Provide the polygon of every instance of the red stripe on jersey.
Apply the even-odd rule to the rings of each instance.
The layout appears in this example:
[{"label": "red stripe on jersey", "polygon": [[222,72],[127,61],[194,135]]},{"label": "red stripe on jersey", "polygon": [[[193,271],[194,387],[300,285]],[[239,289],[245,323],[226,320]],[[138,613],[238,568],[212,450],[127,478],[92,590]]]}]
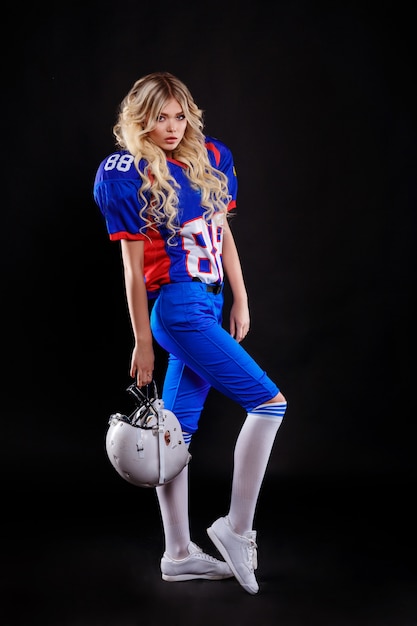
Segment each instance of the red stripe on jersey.
[{"label": "red stripe on jersey", "polygon": [[145,236],[139,233],[134,234],[124,231],[121,231],[117,232],[108,234],[111,241],[116,241],[124,239],[135,241],[137,240],[141,240],[145,239]]},{"label": "red stripe on jersey", "polygon": [[214,155],[216,164],[217,168],[220,162],[220,152],[216,146],[213,143],[209,142],[205,144],[207,149],[212,151]]},{"label": "red stripe on jersey", "polygon": [[147,290],[153,292],[159,289],[160,285],[165,284],[170,282],[170,276],[169,272],[170,266],[170,260],[165,249],[165,243],[159,232],[152,230],[152,240],[145,238],[144,255],[144,274]]},{"label": "red stripe on jersey", "polygon": [[[167,161],[168,161],[179,166],[184,169],[187,169],[188,167],[187,165],[175,159],[167,157]],[[151,172],[149,175],[150,180],[153,181],[154,178]]]}]

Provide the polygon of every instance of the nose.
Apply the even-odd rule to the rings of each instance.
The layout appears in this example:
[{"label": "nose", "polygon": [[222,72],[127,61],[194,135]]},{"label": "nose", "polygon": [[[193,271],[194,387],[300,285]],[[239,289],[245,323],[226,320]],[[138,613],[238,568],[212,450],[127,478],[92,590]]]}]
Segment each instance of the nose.
[{"label": "nose", "polygon": [[176,121],[177,120],[173,119],[169,121],[168,127],[168,131],[170,132],[174,132],[176,129]]}]

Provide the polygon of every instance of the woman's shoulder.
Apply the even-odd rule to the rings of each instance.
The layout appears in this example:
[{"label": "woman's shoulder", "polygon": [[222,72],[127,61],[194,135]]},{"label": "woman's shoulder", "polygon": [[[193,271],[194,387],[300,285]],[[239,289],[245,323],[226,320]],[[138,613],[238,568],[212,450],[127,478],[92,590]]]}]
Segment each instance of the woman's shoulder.
[{"label": "woman's shoulder", "polygon": [[229,147],[222,141],[215,137],[211,136],[205,136],[205,144],[208,151],[213,157],[217,167],[221,161],[225,159],[232,159],[232,153]]},{"label": "woman's shoulder", "polygon": [[[138,172],[134,164],[134,156],[126,150],[116,150],[105,157],[101,162],[97,170],[96,181],[101,180],[101,181],[118,179],[139,178]],[[140,163],[138,167],[144,167],[144,164]]]}]

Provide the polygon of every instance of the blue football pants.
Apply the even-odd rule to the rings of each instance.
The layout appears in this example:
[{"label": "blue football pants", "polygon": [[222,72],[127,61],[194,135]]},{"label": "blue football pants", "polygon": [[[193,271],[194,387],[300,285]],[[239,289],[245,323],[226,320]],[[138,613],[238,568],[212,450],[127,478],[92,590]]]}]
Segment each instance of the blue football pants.
[{"label": "blue football pants", "polygon": [[184,432],[193,433],[197,432],[199,419],[210,388],[214,388],[240,405],[248,412],[259,405],[272,399],[280,390],[277,386],[238,342],[222,326],[222,315],[224,299],[223,293],[214,294],[208,291],[204,283],[194,282],[166,284],[162,287],[151,312],[151,327],[154,338],[169,355],[162,395],[165,407],[176,415]]}]

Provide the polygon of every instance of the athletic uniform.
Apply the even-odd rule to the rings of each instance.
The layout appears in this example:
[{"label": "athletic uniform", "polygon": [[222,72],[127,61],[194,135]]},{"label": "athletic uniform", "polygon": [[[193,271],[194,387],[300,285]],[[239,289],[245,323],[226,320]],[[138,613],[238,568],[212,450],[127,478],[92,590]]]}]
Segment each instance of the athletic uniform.
[{"label": "athletic uniform", "polygon": [[[99,166],[94,183],[94,198],[104,217],[110,239],[114,241],[123,239],[144,241],[144,276],[149,299],[155,299],[150,320],[153,337],[169,354],[168,365],[162,395],[166,407],[176,415],[185,433],[193,434],[197,430],[199,418],[211,385],[248,411],[268,401],[280,391],[276,385],[237,341],[222,327],[223,291],[224,274],[222,264],[223,216],[216,214],[209,224],[205,220],[199,191],[192,188],[185,174],[186,166],[174,159],[167,159],[169,172],[178,184],[180,230],[173,238],[172,245],[168,244],[169,232],[165,227],[147,228],[139,213],[143,205],[138,193],[143,182],[135,167],[133,156],[126,151],[117,151],[108,156]],[[230,197],[229,210],[236,208],[237,182],[232,153],[225,144],[212,137],[206,137],[206,147],[211,164],[227,176]],[[138,164],[142,172],[147,165],[142,159]]]}]

